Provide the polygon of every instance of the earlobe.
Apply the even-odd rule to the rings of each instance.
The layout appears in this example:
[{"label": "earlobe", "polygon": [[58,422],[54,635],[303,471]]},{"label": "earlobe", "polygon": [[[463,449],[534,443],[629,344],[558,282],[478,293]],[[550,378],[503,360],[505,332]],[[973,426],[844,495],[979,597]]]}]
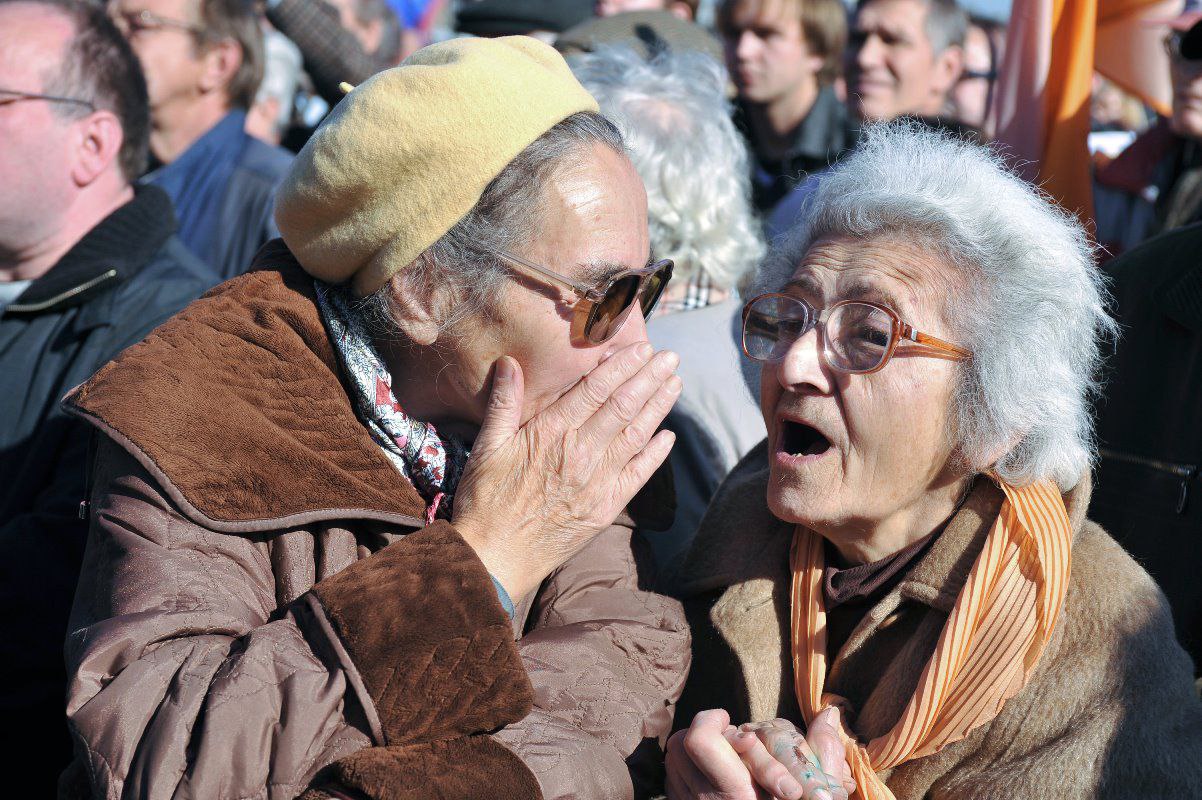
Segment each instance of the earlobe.
[{"label": "earlobe", "polygon": [[408,270],[403,270],[392,278],[387,286],[390,293],[390,309],[393,320],[404,337],[416,345],[427,346],[434,344],[438,339],[442,320],[438,310],[442,305],[437,297],[430,296],[439,290],[416,286],[414,281],[410,279]]},{"label": "earlobe", "polygon": [[119,122],[110,111],[98,111],[79,121],[79,131],[76,149],[76,158],[72,174],[73,180],[81,187],[89,185],[106,172],[114,160],[118,157],[124,138],[123,130]]},{"label": "earlobe", "polygon": [[204,68],[200,77],[200,87],[203,92],[210,92],[223,90],[230,84],[241,65],[243,56],[241,46],[233,39],[225,39],[210,45],[203,57]]},{"label": "earlobe", "polygon": [[946,94],[956,85],[963,71],[963,49],[957,45],[950,45],[939,55],[941,77],[939,89],[941,94]]}]

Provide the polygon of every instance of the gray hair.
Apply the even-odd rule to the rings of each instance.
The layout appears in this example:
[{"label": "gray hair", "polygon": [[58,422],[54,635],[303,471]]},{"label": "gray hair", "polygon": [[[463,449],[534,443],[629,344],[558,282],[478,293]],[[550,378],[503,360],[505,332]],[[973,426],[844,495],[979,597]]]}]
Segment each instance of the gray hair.
[{"label": "gray hair", "polygon": [[961,365],[954,400],[954,436],[965,465],[975,471],[994,469],[1004,481],[1020,486],[1048,478],[1066,490],[1077,483],[1096,456],[1090,402],[1097,390],[1101,339],[1117,335],[1117,327],[1105,309],[1106,294],[1087,234],[1077,219],[1011,172],[995,152],[907,120],[868,127],[858,148],[823,176],[797,226],[775,243],[756,281],[756,292],[775,290],[788,280],[808,249],[822,237],[902,236],[947,259],[959,273],[950,284],[945,315],[960,344],[974,352],[971,360]]},{"label": "gray hair", "polygon": [[431,304],[440,296],[449,302],[449,307],[441,317],[444,331],[467,317],[492,312],[492,301],[509,272],[496,253],[514,249],[538,236],[544,222],[544,187],[557,168],[589,145],[601,144],[620,154],[625,154],[621,133],[604,117],[591,111],[572,114],[545,133],[517,155],[485,189],[475,206],[451,229],[377,291],[362,299],[356,308],[377,335],[392,335],[396,328],[393,307],[396,285],[401,281]]},{"label": "gray hair", "polygon": [[966,39],[969,22],[968,13],[954,0],[925,0],[928,11],[924,26],[934,54],[939,54],[951,46],[963,47]]},{"label": "gray hair", "polygon": [[[969,23],[968,13],[954,0],[923,0],[928,12],[924,24],[924,29],[931,44],[933,53],[938,55],[951,46],[963,47],[967,34]],[[857,6],[857,10],[868,4],[874,0],[861,0]]]},{"label": "gray hair", "polygon": [[704,53],[663,51],[647,62],[628,47],[608,47],[567,59],[577,78],[597,100],[603,113],[617,124],[627,142],[632,162],[647,188],[651,245],[655,256],[674,260],[677,279],[686,280],[701,271],[718,287],[729,290],[761,260],[765,249],[760,228],[751,208],[748,157],[745,142],[734,127],[726,94],[727,76],[723,66]]}]

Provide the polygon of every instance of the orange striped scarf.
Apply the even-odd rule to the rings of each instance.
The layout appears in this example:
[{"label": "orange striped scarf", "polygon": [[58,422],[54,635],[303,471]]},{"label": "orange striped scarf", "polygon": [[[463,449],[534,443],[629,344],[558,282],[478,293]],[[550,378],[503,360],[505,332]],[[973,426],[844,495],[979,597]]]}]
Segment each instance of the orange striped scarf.
[{"label": "orange striped scarf", "polygon": [[[942,631],[934,653],[925,667],[915,693],[891,731],[863,745],[845,727],[843,735],[858,795],[866,800],[895,800],[892,793],[875,773],[933,753],[967,736],[971,730],[995,718],[1005,701],[1024,687],[1054,629],[1067,588],[1071,557],[1071,531],[1062,496],[1050,481],[1016,488],[998,481],[1006,497],[997,518]],[[791,640],[796,695],[807,725],[824,708],[844,699],[822,691],[827,671],[826,622],[822,590],[823,541],[820,535],[798,526],[792,544]]]}]

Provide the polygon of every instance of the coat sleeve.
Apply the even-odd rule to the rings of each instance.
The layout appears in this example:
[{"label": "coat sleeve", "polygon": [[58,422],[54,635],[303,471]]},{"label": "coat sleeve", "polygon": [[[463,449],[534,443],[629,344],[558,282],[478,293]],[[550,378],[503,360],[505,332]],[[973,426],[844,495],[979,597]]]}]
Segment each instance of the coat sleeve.
[{"label": "coat sleeve", "polygon": [[[122,461],[109,478],[98,468],[94,515],[67,645],[69,675],[68,718],[92,795],[110,797],[292,798],[302,792],[321,768],[346,755],[386,751],[435,797],[444,785],[482,796],[495,784],[513,787],[515,797],[537,797],[537,787],[526,767],[483,734],[522,717],[530,707],[530,686],[487,571],[450,525],[436,522],[321,581],[290,605],[276,607],[269,535],[216,533],[191,523],[161,495],[149,475],[109,441],[97,462]],[[361,757],[341,780],[350,786],[378,775]],[[471,775],[449,772],[443,763],[448,752],[475,764]]]},{"label": "coat sleeve", "polygon": [[680,694],[689,664],[689,633],[678,602],[644,589],[650,576],[640,576],[639,565],[646,563],[646,544],[627,527],[613,524],[543,583],[518,648],[534,688],[534,709],[525,719],[498,732],[495,738],[516,753],[537,776],[544,798],[627,798],[640,793],[648,774],[660,767],[659,741],[670,729],[673,705]]}]

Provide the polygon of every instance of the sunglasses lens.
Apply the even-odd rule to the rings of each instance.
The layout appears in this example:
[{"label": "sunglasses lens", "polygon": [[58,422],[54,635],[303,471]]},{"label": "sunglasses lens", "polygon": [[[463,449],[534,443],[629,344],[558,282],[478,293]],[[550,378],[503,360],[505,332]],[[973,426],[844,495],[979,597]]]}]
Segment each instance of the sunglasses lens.
[{"label": "sunglasses lens", "polygon": [[658,269],[645,279],[639,300],[644,319],[649,319],[656,307],[671,278],[672,270],[671,262],[661,262]]},{"label": "sunglasses lens", "polygon": [[609,289],[602,300],[595,305],[591,312],[586,330],[588,339],[594,343],[601,343],[606,341],[618,331],[635,302],[639,287],[639,277],[630,276],[616,281]]}]

